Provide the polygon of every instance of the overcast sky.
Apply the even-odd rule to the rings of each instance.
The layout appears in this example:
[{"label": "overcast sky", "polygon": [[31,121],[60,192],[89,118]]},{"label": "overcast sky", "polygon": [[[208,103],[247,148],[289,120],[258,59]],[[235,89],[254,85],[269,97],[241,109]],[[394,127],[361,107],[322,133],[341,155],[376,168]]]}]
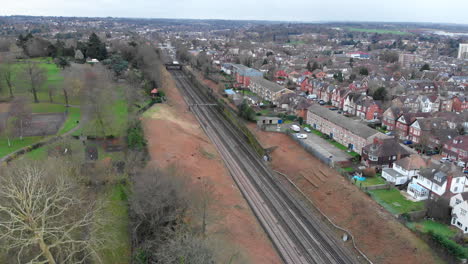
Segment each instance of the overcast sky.
[{"label": "overcast sky", "polygon": [[244,19],[267,20],[304,21],[378,21],[401,22],[440,22],[468,24],[468,0],[326,0],[4,0],[0,6],[0,15],[38,15],[49,16],[132,17],[157,18],[188,18],[211,19]]}]

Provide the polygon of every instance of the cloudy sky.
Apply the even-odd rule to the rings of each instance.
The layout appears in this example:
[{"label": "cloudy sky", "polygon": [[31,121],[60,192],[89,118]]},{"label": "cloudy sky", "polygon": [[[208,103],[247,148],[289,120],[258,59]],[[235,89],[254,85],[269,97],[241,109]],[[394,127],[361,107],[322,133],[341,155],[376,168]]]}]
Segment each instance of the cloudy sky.
[{"label": "cloudy sky", "polygon": [[189,18],[212,19],[244,19],[267,20],[303,21],[379,21],[402,22],[440,22],[468,24],[468,0],[447,0],[443,1],[437,0],[236,0],[232,1],[220,0],[16,0],[3,2],[0,7],[0,15],[33,15],[56,16],[136,17],[155,18]]}]

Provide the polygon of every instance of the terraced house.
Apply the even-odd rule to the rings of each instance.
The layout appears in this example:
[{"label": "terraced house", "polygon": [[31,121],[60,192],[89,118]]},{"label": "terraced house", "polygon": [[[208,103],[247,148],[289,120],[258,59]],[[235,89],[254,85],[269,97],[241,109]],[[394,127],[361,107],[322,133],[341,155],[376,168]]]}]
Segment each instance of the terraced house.
[{"label": "terraced house", "polygon": [[315,104],[308,108],[307,123],[311,125],[315,129],[327,135],[341,144],[361,155],[362,153],[362,149],[373,142],[374,138],[389,138],[389,137],[365,125],[344,116],[331,111],[324,107]]}]

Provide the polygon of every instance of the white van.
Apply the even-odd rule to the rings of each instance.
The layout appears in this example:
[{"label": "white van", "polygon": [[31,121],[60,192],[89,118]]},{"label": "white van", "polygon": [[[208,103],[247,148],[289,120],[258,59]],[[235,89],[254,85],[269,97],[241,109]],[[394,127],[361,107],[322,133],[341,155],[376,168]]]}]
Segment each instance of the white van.
[{"label": "white van", "polygon": [[300,127],[297,125],[292,125],[290,126],[291,130],[293,130],[295,132],[300,132]]}]

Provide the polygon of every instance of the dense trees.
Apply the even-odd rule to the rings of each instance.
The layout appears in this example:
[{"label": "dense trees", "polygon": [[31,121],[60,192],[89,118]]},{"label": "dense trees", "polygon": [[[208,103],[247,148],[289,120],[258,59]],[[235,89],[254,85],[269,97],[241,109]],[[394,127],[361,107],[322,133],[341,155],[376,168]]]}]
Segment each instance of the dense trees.
[{"label": "dense trees", "polygon": [[107,52],[105,43],[103,43],[95,33],[92,33],[89,38],[87,44],[85,53],[87,57],[91,58],[95,58],[99,60],[103,60],[107,58]]},{"label": "dense trees", "polygon": [[133,180],[133,195],[130,201],[131,211],[131,222],[132,242],[135,249],[135,255],[136,263],[190,263],[197,264],[214,263],[211,251],[207,248],[205,238],[185,222],[193,210],[193,196],[201,190],[195,190],[189,186],[189,179],[179,173],[173,168],[164,171],[150,168],[135,174]]},{"label": "dense trees", "polygon": [[423,71],[429,71],[430,69],[429,63],[428,65],[427,63],[423,65],[420,69],[421,73]]},{"label": "dense trees", "polygon": [[369,75],[369,72],[367,68],[366,67],[362,67],[361,69],[360,67],[359,74],[361,75],[365,75],[365,76]]},{"label": "dense trees", "polygon": [[383,100],[381,101],[385,100],[386,96],[387,96],[387,92],[385,88],[386,87],[379,87],[373,94],[373,99],[376,100]]}]

